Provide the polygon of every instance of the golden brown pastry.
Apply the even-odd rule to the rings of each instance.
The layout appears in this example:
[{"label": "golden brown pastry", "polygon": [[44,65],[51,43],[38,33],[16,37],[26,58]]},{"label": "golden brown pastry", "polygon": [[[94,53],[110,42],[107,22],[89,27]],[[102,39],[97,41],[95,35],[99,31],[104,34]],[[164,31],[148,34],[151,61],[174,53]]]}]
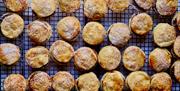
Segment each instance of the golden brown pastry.
[{"label": "golden brown pastry", "polygon": [[148,10],[152,7],[155,2],[155,0],[134,0],[137,5],[138,6],[144,10]]},{"label": "golden brown pastry", "polygon": [[126,80],[126,84],[129,88],[131,91],[149,91],[150,87],[150,80],[151,80],[149,76],[146,72],[140,71],[136,71],[131,73],[127,76]]},{"label": "golden brown pastry", "polygon": [[128,8],[129,4],[129,0],[106,0],[107,2],[108,7],[114,12],[119,13],[124,11]]},{"label": "golden brown pastry", "polygon": [[159,23],[154,29],[153,31],[154,41],[158,46],[163,47],[167,47],[173,44],[176,38],[176,32],[174,27],[166,23]]},{"label": "golden brown pastry", "polygon": [[36,20],[34,21],[28,25],[28,35],[31,40],[36,43],[43,43],[49,40],[52,35],[52,29],[50,25],[46,22],[44,21]]},{"label": "golden brown pastry", "polygon": [[84,27],[82,35],[84,41],[89,44],[92,45],[97,45],[102,43],[103,42],[106,35],[106,31],[104,27],[104,26],[97,22],[90,22],[88,23],[87,23]]},{"label": "golden brown pastry", "polygon": [[131,30],[135,33],[139,35],[146,35],[151,29],[152,31],[153,23],[151,16],[147,15],[149,14],[143,13],[139,13],[141,14],[138,14],[132,17],[130,21],[130,24]]},{"label": "golden brown pastry", "polygon": [[92,72],[88,73],[86,73],[82,75],[79,76],[76,80],[76,87],[77,91],[99,91],[100,83],[96,75]]},{"label": "golden brown pastry", "polygon": [[3,0],[4,3],[7,8],[14,12],[21,12],[28,8],[28,0]]},{"label": "golden brown pastry", "polygon": [[175,13],[177,9],[178,4],[178,0],[156,0],[156,6],[157,12],[161,15],[171,15]]},{"label": "golden brown pastry", "polygon": [[56,91],[71,91],[71,90],[74,86],[75,81],[74,80],[73,76],[68,72],[64,71],[60,71],[54,75],[52,79],[52,88]]},{"label": "golden brown pastry", "polygon": [[9,76],[5,78],[4,83],[4,91],[26,91],[27,87],[27,83],[25,78],[20,74],[10,74]]},{"label": "golden brown pastry", "polygon": [[119,50],[120,49],[115,48],[117,47],[111,46],[107,46],[103,47],[100,51],[98,55],[98,61],[101,67],[105,69],[106,70],[112,70],[116,69],[119,65],[121,61],[121,54]]},{"label": "golden brown pastry", "polygon": [[76,11],[78,8],[79,10],[81,3],[80,5],[80,0],[58,0],[59,2],[60,8],[62,12],[68,13],[72,13]]},{"label": "golden brown pastry", "polygon": [[175,61],[171,67],[171,71],[174,76],[179,83],[180,81],[180,60],[176,60],[178,61]]},{"label": "golden brown pastry", "polygon": [[84,0],[84,13],[86,17],[92,20],[99,20],[104,17],[107,12],[108,12],[108,8],[105,0]]},{"label": "golden brown pastry", "polygon": [[7,65],[12,65],[19,61],[20,57],[21,56],[19,47],[13,44],[9,43],[2,43],[4,44],[0,44],[0,63]]},{"label": "golden brown pastry", "polygon": [[123,54],[123,63],[125,68],[131,71],[135,71],[139,70],[144,66],[146,58],[145,54],[139,47],[135,46],[131,46],[126,49],[125,50]]},{"label": "golden brown pastry", "polygon": [[179,57],[180,57],[180,36],[178,36],[175,41],[174,43],[173,50],[176,56]]},{"label": "golden brown pastry", "polygon": [[30,91],[49,91],[49,90],[51,86],[51,81],[52,83],[50,76],[46,73],[42,71],[36,71],[32,73],[31,73],[30,77],[29,75],[28,82]]},{"label": "golden brown pastry", "polygon": [[74,63],[76,67],[79,71],[87,71],[93,68],[93,66],[94,68],[97,62],[97,53],[96,55],[95,51],[88,47],[83,47],[79,48],[79,49],[75,51],[74,58]]},{"label": "golden brown pastry", "polygon": [[165,71],[166,70],[170,67],[171,63],[171,57],[172,57],[170,53],[167,49],[155,48],[157,49],[155,49],[150,53],[149,58],[149,64],[152,68],[154,70],[157,72]]},{"label": "golden brown pastry", "polygon": [[42,17],[46,17],[52,15],[55,11],[57,7],[57,1],[55,0],[32,0],[31,5],[32,10],[38,15],[36,16]]},{"label": "golden brown pastry", "polygon": [[40,68],[45,65],[49,62],[49,52],[47,48],[40,46],[36,46],[38,47],[34,47],[28,50],[25,55],[26,61],[30,67],[31,66],[33,68]]},{"label": "golden brown pastry", "polygon": [[57,27],[57,31],[60,36],[64,39],[68,41],[72,41],[76,39],[79,34],[81,30],[81,26],[80,22],[76,17],[68,16],[69,17],[65,17],[58,22]]},{"label": "golden brown pastry", "polygon": [[111,25],[108,30],[108,36],[109,40],[112,44],[116,46],[121,47],[127,44],[128,40],[129,41],[131,37],[130,33],[131,35],[129,27],[125,24],[123,23],[115,23]]},{"label": "golden brown pastry", "polygon": [[177,12],[173,18],[172,20],[172,24],[175,25],[180,31],[180,12]]},{"label": "golden brown pastry", "polygon": [[170,75],[164,72],[160,72],[162,73],[157,73],[152,76],[151,79],[151,83],[150,90],[153,91],[171,91],[172,83],[171,77],[169,76]]},{"label": "golden brown pastry", "polygon": [[124,87],[125,81],[124,83],[125,78],[122,73],[121,73],[118,71],[111,71],[113,72],[108,72],[104,74],[101,80],[101,84],[102,88],[103,91],[122,91]]},{"label": "golden brown pastry", "polygon": [[18,15],[14,13],[8,13],[8,15],[7,13],[1,23],[1,31],[4,36],[11,39],[17,38],[22,32],[24,28],[24,20]]},{"label": "golden brown pastry", "polygon": [[62,40],[58,40],[56,41],[51,45],[50,49],[50,53],[51,57],[55,60],[54,61],[60,64],[64,64],[69,62],[74,55],[74,49],[73,48],[69,43]]}]

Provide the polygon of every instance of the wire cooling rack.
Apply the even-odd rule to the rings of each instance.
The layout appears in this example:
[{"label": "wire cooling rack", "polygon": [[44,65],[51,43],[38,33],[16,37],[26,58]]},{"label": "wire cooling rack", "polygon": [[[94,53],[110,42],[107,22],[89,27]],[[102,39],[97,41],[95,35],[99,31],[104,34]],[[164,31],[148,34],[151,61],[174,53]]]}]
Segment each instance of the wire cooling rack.
[{"label": "wire cooling rack", "polygon": [[[25,78],[29,78],[28,77],[32,72],[37,70],[41,70],[46,72],[51,76],[58,72],[59,71],[68,71],[76,78],[81,74],[75,68],[73,64],[73,59],[69,64],[65,65],[59,65],[55,64],[52,60],[44,67],[40,69],[33,69],[26,64],[25,59],[25,52],[30,48],[34,46],[27,36],[27,25],[33,21],[37,19],[37,18],[30,7],[26,10],[26,11],[20,14],[23,18],[25,22],[25,28],[23,33],[18,38],[14,40],[10,40],[6,38],[0,33],[0,43],[7,43],[9,42],[15,44],[21,48],[21,58],[19,62],[14,66],[9,66],[0,65],[0,77],[1,81],[0,86],[1,91],[3,91],[3,82],[6,77],[10,74],[14,73],[18,73],[24,75]],[[121,54],[125,48],[129,46],[134,45],[138,46],[145,52],[146,56],[146,62],[144,66],[141,70],[145,71],[150,75],[154,74],[155,72],[149,67],[148,62],[148,56],[149,54],[156,46],[153,41],[152,35],[152,31],[147,34],[149,35],[143,37],[132,34],[132,37],[128,44],[124,48],[120,48]],[[82,28],[88,21],[88,19],[84,17],[83,10],[83,0],[81,0],[81,6],[79,10],[72,14],[70,14],[62,13],[58,7],[55,12],[51,17],[45,18],[46,21],[49,22],[52,27],[53,31],[53,35],[49,41],[46,44],[42,45],[48,48],[49,48],[52,43],[57,40],[62,38],[58,36],[55,28],[58,21],[64,17],[67,16],[75,16],[80,20]],[[136,11],[130,6],[128,10],[127,10],[123,13],[113,13],[110,9],[106,15],[107,16],[98,22],[100,22],[104,25],[106,29],[112,24],[118,22],[120,22],[128,24],[129,20],[129,19]],[[153,19],[154,23],[154,27],[155,26],[159,23],[164,22],[170,23],[171,21],[171,17],[162,17],[158,15],[152,10],[146,12],[151,15]],[[87,45],[83,42],[81,34],[75,42],[71,43],[73,46],[75,50],[83,46],[89,46]],[[101,79],[102,76],[105,72],[98,64],[95,69],[91,71],[95,72],[98,78]],[[6,9],[2,0],[0,0],[0,15],[4,14],[5,13],[10,12],[7,8]],[[104,43],[99,46],[94,47],[90,46],[88,47],[90,47],[94,49],[98,52],[103,46],[111,44],[108,41],[107,36],[104,42]],[[126,77],[130,72],[126,70],[123,66],[121,61],[120,66],[116,69],[123,73]],[[172,91],[180,91],[180,84],[176,82],[173,78],[173,84]],[[178,10],[180,10],[180,2],[179,0]]]}]

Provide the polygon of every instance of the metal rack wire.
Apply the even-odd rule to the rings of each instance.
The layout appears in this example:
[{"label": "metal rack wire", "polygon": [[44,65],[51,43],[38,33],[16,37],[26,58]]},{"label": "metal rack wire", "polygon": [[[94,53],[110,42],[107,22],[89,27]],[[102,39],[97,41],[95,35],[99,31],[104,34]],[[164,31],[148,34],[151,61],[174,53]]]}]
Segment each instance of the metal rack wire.
[{"label": "metal rack wire", "polygon": [[[0,86],[1,91],[3,90],[3,80],[10,74],[15,73],[19,73],[25,76],[25,78],[29,78],[28,77],[33,71],[38,70],[42,70],[46,72],[50,75],[52,76],[53,75],[57,72],[61,70],[69,71],[76,79],[81,73],[80,73],[74,68],[73,59],[69,64],[65,65],[59,65],[55,64],[52,60],[44,67],[40,69],[33,69],[26,64],[25,59],[25,52],[30,48],[34,46],[27,36],[27,30],[26,32],[27,26],[28,24],[37,19],[36,15],[33,13],[31,8],[29,7],[26,11],[20,14],[23,18],[25,22],[25,28],[23,33],[21,36],[14,40],[10,40],[6,38],[0,33],[0,43],[5,43],[9,42],[18,45],[21,49],[21,58],[19,62],[16,65],[7,67],[8,66],[0,65],[0,77],[1,81]],[[144,52],[145,50],[146,58],[146,63],[144,67],[140,70],[146,71],[149,75],[156,73],[149,67],[148,62],[148,56],[149,54],[156,46],[153,41],[152,35],[152,31],[147,34],[149,35],[143,37],[132,34],[132,38],[129,42],[128,45],[120,49],[122,53],[125,48],[131,45],[135,45],[140,47]],[[59,39],[61,39],[57,34],[56,29],[56,25],[59,20],[64,17],[70,15],[75,16],[80,20],[82,28],[88,21],[88,19],[84,17],[83,10],[83,0],[81,0],[81,6],[79,10],[72,14],[61,13],[60,9],[57,9],[53,15],[45,19],[52,26],[53,30],[53,35],[49,41],[46,44],[42,45],[48,48],[49,48],[51,44],[55,41]],[[122,22],[128,24],[130,18],[132,14],[136,12],[131,6],[130,6],[128,10],[127,10],[123,13],[113,13],[110,9],[106,15],[107,16],[98,22],[100,22],[104,25],[106,29],[112,24],[118,22]],[[161,17],[157,15],[154,11],[151,10],[147,12],[153,17],[154,25],[154,26],[158,23],[162,22],[166,22],[170,23],[171,19],[170,17]],[[83,46],[88,46],[83,42],[81,34],[80,35],[77,40],[78,41],[73,42],[72,44],[75,50]],[[95,72],[100,80],[102,76],[105,72],[98,64],[95,69],[91,71]],[[9,10],[5,8],[4,4],[2,0],[0,0],[0,15],[1,15],[10,11]],[[104,43],[99,46],[94,47],[90,46],[98,52],[103,46],[108,45],[110,44],[107,38],[106,38]],[[115,70],[118,70],[124,74],[126,77],[130,72],[125,69],[122,65],[122,62],[119,67]],[[172,91],[180,91],[180,84],[173,80],[173,84]],[[180,10],[180,0],[179,3],[178,9]]]}]

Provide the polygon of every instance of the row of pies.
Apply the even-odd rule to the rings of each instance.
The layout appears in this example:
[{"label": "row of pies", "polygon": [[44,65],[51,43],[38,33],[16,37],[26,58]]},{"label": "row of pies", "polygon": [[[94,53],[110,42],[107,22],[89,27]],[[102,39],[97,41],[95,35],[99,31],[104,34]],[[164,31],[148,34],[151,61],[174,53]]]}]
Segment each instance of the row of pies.
[{"label": "row of pies", "polygon": [[93,72],[87,73],[80,75],[75,81],[71,74],[65,71],[60,71],[57,73],[52,77],[50,77],[47,73],[40,71],[36,71],[31,74],[27,81],[22,75],[18,74],[12,74],[7,77],[4,81],[4,91],[26,91],[27,88],[31,91],[47,91],[52,88],[56,91],[70,91],[75,87],[79,91],[99,91],[100,86],[102,90],[103,91],[122,91],[123,89],[129,91],[129,90],[136,91],[171,91],[172,84],[172,80],[169,74],[165,73],[166,72],[157,73],[153,75],[150,77],[146,72],[142,71],[136,71],[129,74],[125,80],[125,78],[121,72],[117,71],[113,71],[105,73],[100,82],[97,77]]},{"label": "row of pies", "polygon": [[[178,0],[138,0],[84,0],[84,12],[85,16],[93,20],[98,20],[104,17],[107,12],[109,7],[113,12],[119,13],[124,11],[131,5],[138,7],[141,9],[146,10],[144,11],[151,9],[149,8],[154,8],[159,14],[165,16],[169,15],[173,15],[176,12],[178,4]],[[49,16],[54,13],[58,5],[59,5],[62,12],[70,13],[74,12],[79,9],[81,4],[81,0],[32,0],[31,5],[30,5],[33,11],[40,17],[45,17]],[[7,8],[14,12],[20,12],[25,10],[28,6],[28,0],[4,0],[4,2]]]},{"label": "row of pies", "polygon": [[[147,14],[145,13],[141,13],[136,15],[135,15],[131,18],[129,22],[129,26],[123,23],[115,23],[110,26],[108,30],[109,31],[106,31],[103,25],[97,22],[88,22],[84,27],[82,31],[82,37],[85,42],[90,45],[98,45],[102,43],[107,35],[108,35],[109,41],[114,45],[120,47],[124,46],[128,42],[131,37],[131,31],[138,35],[147,35],[148,31],[153,30],[154,41],[158,46],[163,47],[167,47],[173,44],[176,38],[176,31],[175,27],[180,28],[180,13],[176,14],[172,21],[173,21],[172,25],[165,23],[160,23],[153,29],[153,22],[152,18]],[[75,17],[71,16],[68,16],[63,18],[57,23],[56,30],[60,37],[67,41],[73,41],[77,38],[81,31],[81,25],[79,20]],[[6,14],[5,14],[3,19],[1,23],[1,30],[3,35],[8,38],[12,39],[16,38],[23,32],[24,28],[24,22],[22,18],[18,15],[13,13],[8,13]],[[40,20],[35,20],[28,25],[26,30],[28,33],[30,39],[34,42],[38,44],[40,44],[44,43],[49,40],[52,35],[52,28],[47,22]]]},{"label": "row of pies", "polygon": [[[74,58],[73,62],[77,70],[82,72],[86,72],[91,70],[95,67],[97,63],[104,69],[109,71],[113,70],[117,68],[121,62],[121,58],[124,66],[127,70],[132,71],[137,71],[141,69],[144,65],[146,61],[146,57],[145,54],[139,47],[135,46],[130,46],[124,51],[122,57],[121,53],[118,48],[117,48],[113,46],[106,46],[104,47],[97,53],[92,49],[88,47],[82,47],[78,49],[74,52],[73,48],[69,43],[62,40],[56,40],[52,45],[49,50],[47,48],[40,46],[35,47],[31,48],[26,52],[25,57],[27,64],[33,68],[40,68],[44,66],[48,63],[50,58],[55,62],[58,64],[63,65],[68,63],[73,58]],[[165,71],[169,68],[170,68],[172,62],[172,58],[171,54],[167,49],[163,48],[156,48],[150,53],[149,58],[149,64],[154,71],[159,72]],[[20,58],[20,49],[15,45],[8,43],[3,43],[5,44],[0,44],[0,63],[7,65],[11,65],[16,63]],[[172,66],[174,73],[174,74],[179,81],[180,79],[180,68],[179,70],[180,65],[178,61],[172,65]],[[179,43],[180,41],[180,37],[178,37],[177,42]],[[177,46],[177,43],[174,44]]]}]

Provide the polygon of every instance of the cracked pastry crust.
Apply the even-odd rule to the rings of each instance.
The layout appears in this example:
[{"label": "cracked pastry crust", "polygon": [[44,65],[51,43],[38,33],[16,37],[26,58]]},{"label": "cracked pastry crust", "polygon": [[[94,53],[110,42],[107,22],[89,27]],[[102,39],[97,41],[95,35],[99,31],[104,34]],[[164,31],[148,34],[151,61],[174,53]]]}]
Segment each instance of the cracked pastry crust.
[{"label": "cracked pastry crust", "polygon": [[171,91],[172,84],[172,80],[170,76],[168,76],[170,75],[164,72],[160,72],[162,73],[157,73],[152,76],[151,79],[151,88],[150,86],[151,89],[149,90],[154,91]]},{"label": "cracked pastry crust", "polygon": [[130,19],[130,24],[131,30],[135,33],[139,35],[146,35],[151,29],[152,31],[153,26],[153,22],[151,16],[147,15],[149,14],[143,13],[139,13],[141,14],[138,14],[132,17],[131,21]]},{"label": "cracked pastry crust", "polygon": [[3,43],[5,44],[0,44],[0,63],[7,65],[12,65],[19,61],[20,57],[21,56],[19,47],[13,44],[7,43]]},{"label": "cracked pastry crust", "polygon": [[146,57],[145,54],[139,47],[135,46],[131,46],[126,49],[125,50],[123,56],[123,63],[125,68],[131,71],[135,71],[139,70],[144,66]]},{"label": "cracked pastry crust", "polygon": [[145,10],[149,10],[153,5],[155,2],[154,0],[134,0],[139,7]]},{"label": "cracked pastry crust", "polygon": [[50,54],[53,60],[58,63],[61,64],[68,63],[74,55],[74,49],[73,48],[69,43],[62,40],[58,40],[56,41],[51,45],[50,50]]},{"label": "cracked pastry crust", "polygon": [[175,61],[171,67],[171,72],[172,70],[173,74],[178,82],[180,82],[180,60],[176,60],[178,61]]},{"label": "cracked pastry crust", "polygon": [[28,8],[28,0],[3,0],[6,7],[12,11],[15,12],[21,12]]},{"label": "cracked pastry crust", "polygon": [[151,80],[148,74],[142,71],[137,71],[130,73],[127,77],[125,83],[126,81],[126,84],[129,88],[130,90],[135,91],[149,91],[150,87],[150,80]]},{"label": "cracked pastry crust", "polygon": [[92,45],[98,45],[102,43],[103,42],[106,35],[106,31],[104,27],[104,26],[97,22],[90,22],[86,24],[83,30],[82,36],[84,41],[89,44]]},{"label": "cracked pastry crust", "polygon": [[153,31],[154,41],[158,46],[162,47],[166,47],[171,46],[174,42],[176,38],[176,32],[174,27],[166,23],[159,23],[154,29]]},{"label": "cracked pastry crust", "polygon": [[175,13],[177,9],[178,4],[178,0],[156,0],[156,6],[157,12],[161,15],[165,15],[163,16],[170,15],[171,15]]},{"label": "cracked pastry crust", "polygon": [[75,51],[74,58],[74,63],[77,69],[81,71],[86,71],[90,70],[94,67],[95,67],[96,64],[98,59],[97,58],[97,53],[96,55],[95,51],[88,47],[83,47],[79,48],[79,49]]},{"label": "cracked pastry crust", "polygon": [[57,31],[60,36],[64,39],[68,41],[72,41],[76,39],[79,34],[81,30],[81,26],[80,21],[75,17],[69,16],[67,17],[66,17],[60,20],[57,25]]},{"label": "cracked pastry crust", "polygon": [[119,65],[121,61],[121,54],[119,50],[120,49],[115,48],[117,47],[111,46],[107,46],[103,47],[100,51],[98,55],[98,61],[101,67],[105,69],[106,70],[112,70],[116,69]]},{"label": "cracked pastry crust", "polygon": [[116,13],[120,13],[124,11],[128,8],[129,4],[129,0],[106,0],[108,6],[112,11]]},{"label": "cracked pastry crust", "polygon": [[31,40],[36,43],[44,43],[49,40],[52,35],[52,29],[50,25],[49,26],[48,22],[37,20],[34,21],[28,25],[28,35]]},{"label": "cracked pastry crust", "polygon": [[174,52],[176,55],[176,56],[180,57],[180,36],[178,36],[175,41],[174,44],[173,48]]},{"label": "cracked pastry crust", "polygon": [[23,31],[24,27],[24,20],[18,15],[14,13],[10,14],[12,13],[8,14],[6,15],[8,16],[5,16],[1,23],[1,28],[2,34],[6,37],[10,39],[14,39],[18,37]]},{"label": "cracked pastry crust", "polygon": [[28,79],[28,82],[30,91],[48,91],[49,90],[51,86],[51,81],[52,83],[51,78],[47,73],[40,71],[36,71],[32,73],[31,74]]},{"label": "cracked pastry crust", "polygon": [[108,12],[108,8],[105,0],[84,0],[84,13],[86,17],[92,20],[99,20],[104,17],[107,12]]},{"label": "cracked pastry crust", "polygon": [[5,78],[4,83],[4,91],[26,91],[27,87],[27,81],[26,80],[22,75],[18,74],[10,74],[9,76]]},{"label": "cracked pastry crust", "polygon": [[43,17],[47,17],[53,14],[55,11],[57,7],[57,3],[56,0],[32,0],[31,5],[32,10],[38,15],[36,16]]},{"label": "cracked pastry crust", "polygon": [[37,46],[37,47],[32,48],[27,51],[25,55],[26,61],[30,67],[31,66],[33,68],[40,68],[47,64],[49,61],[49,52],[47,48],[41,46]]},{"label": "cracked pastry crust", "polygon": [[122,73],[121,73],[118,71],[111,71],[113,72],[108,72],[104,74],[101,80],[101,84],[102,88],[103,91],[122,91],[124,87],[125,81],[124,83],[125,78]]},{"label": "cracked pastry crust", "polygon": [[165,71],[166,70],[170,67],[171,63],[171,57],[172,57],[170,53],[167,49],[157,48],[155,49],[150,53],[149,58],[149,64],[152,68],[154,70],[157,72]]},{"label": "cracked pastry crust", "polygon": [[[180,12],[177,12],[173,18],[173,22],[176,24],[174,25],[177,26],[177,27],[180,31]],[[176,22],[174,22],[174,21],[175,21]]]},{"label": "cracked pastry crust", "polygon": [[80,77],[76,79],[76,87],[77,91],[99,91],[100,83],[96,75],[92,72],[88,73],[86,73],[82,75],[78,76]]},{"label": "cracked pastry crust", "polygon": [[75,80],[74,82],[74,77],[68,72],[64,71],[60,71],[54,75],[52,79],[52,88],[56,91],[71,91],[71,90],[74,86]]},{"label": "cracked pastry crust", "polygon": [[129,41],[131,37],[130,33],[131,34],[129,27],[125,24],[123,23],[117,23],[113,24],[109,27],[108,32],[108,36],[109,40],[112,44],[116,46],[121,47],[127,44],[128,40]]},{"label": "cracked pastry crust", "polygon": [[58,0],[59,2],[60,8],[62,12],[68,13],[72,13],[79,9],[80,7],[80,0]]}]

